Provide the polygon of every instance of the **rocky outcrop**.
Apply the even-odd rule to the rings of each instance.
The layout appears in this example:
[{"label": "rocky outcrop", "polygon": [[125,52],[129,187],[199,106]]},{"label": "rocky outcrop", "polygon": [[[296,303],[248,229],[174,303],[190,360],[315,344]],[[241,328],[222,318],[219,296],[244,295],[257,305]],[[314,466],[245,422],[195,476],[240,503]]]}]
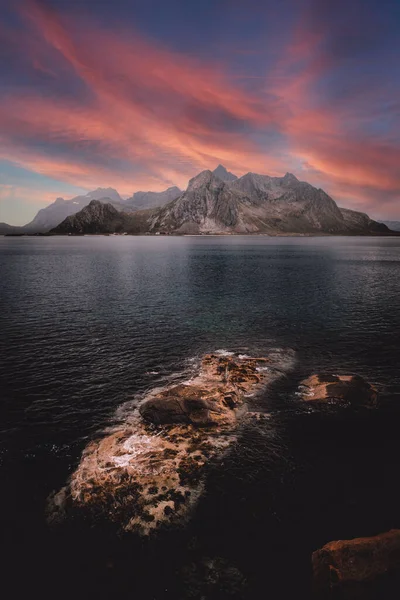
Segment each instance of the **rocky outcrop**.
[{"label": "rocky outcrop", "polygon": [[90,443],[84,451],[79,465],[66,488],[52,497],[49,503],[49,519],[55,522],[72,512],[103,518],[114,522],[124,530],[146,535],[162,526],[175,524],[186,520],[202,491],[208,461],[221,455],[236,438],[237,429],[252,395],[280,377],[291,367],[293,356],[290,351],[271,353],[268,357],[252,358],[236,353],[215,353],[204,356],[198,373],[188,381],[151,392],[129,416],[127,421],[102,438]]},{"label": "rocky outcrop", "polygon": [[356,406],[361,406],[369,408],[373,408],[377,406],[378,400],[378,393],[375,387],[370,384],[364,379],[357,375],[341,375],[317,374],[309,377],[301,382],[298,393],[303,401],[321,403],[340,401]]},{"label": "rocky outcrop", "polygon": [[237,418],[237,412],[243,403],[243,395],[260,384],[265,376],[265,372],[260,370],[262,365],[268,365],[268,360],[264,358],[247,358],[243,359],[208,355],[203,359],[201,375],[190,383],[177,385],[162,391],[144,402],[140,409],[140,413],[144,419],[155,424],[188,423],[199,426],[228,425],[234,423]]},{"label": "rocky outcrop", "polygon": [[[394,530],[371,537],[359,538],[330,542],[312,554],[312,560],[314,587],[317,597],[324,599],[336,598],[340,600],[360,598],[384,598],[389,597],[381,593],[385,587],[387,590],[387,578],[397,574],[397,578],[391,582],[391,592],[397,591],[397,595],[389,596],[394,598],[400,594],[400,530]],[[373,590],[374,596],[368,595]]]}]

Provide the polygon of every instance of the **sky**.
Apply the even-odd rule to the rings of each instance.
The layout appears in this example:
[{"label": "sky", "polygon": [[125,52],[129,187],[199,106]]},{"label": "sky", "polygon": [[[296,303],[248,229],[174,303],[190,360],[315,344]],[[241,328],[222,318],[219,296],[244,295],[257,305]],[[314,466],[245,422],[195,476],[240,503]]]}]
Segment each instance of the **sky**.
[{"label": "sky", "polygon": [[38,210],[61,196],[67,199],[99,187],[113,187],[126,197],[139,190],[160,191],[175,184],[184,189],[189,179],[204,169],[213,169],[220,163],[239,176],[249,172],[279,176],[292,171],[297,177],[323,189],[341,205],[365,212],[378,219],[400,219],[400,0],[176,0],[0,0],[0,222],[21,225],[31,220]]}]

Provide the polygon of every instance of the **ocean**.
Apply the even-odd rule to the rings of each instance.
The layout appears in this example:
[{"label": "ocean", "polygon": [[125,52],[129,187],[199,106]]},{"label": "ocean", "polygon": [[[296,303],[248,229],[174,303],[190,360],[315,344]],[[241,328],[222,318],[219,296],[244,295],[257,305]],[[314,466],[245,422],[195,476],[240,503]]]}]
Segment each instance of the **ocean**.
[{"label": "ocean", "polygon": [[[328,541],[375,534],[400,525],[398,470],[400,454],[400,238],[221,236],[169,237],[87,236],[83,237],[0,237],[0,353],[1,433],[0,446],[2,570],[13,591],[11,597],[36,593],[43,597],[108,598],[120,596],[140,599],[311,598],[311,553]],[[254,408],[266,417],[256,425],[243,427],[238,440],[222,460],[210,466],[205,493],[185,526],[148,540],[123,534],[107,523],[73,521],[55,529],[46,524],[46,500],[53,491],[61,488],[78,464],[84,446],[117,421],[137,397],[186,373],[203,353],[218,350],[240,350],[250,355],[264,355],[277,348],[294,350],[293,370],[258,398]],[[380,389],[381,405],[377,411],[357,411],[334,405],[318,409],[301,402],[296,394],[300,380],[317,372],[361,375]]]}]

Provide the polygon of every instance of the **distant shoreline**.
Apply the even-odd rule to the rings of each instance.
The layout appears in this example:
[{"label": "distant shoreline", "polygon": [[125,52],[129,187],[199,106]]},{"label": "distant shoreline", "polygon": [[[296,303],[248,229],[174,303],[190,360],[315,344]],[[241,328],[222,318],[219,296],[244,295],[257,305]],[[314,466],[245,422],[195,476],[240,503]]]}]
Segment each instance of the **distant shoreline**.
[{"label": "distant shoreline", "polygon": [[15,238],[24,238],[61,237],[66,238],[89,237],[116,237],[120,238],[127,237],[141,237],[172,238],[195,237],[199,238],[210,237],[262,237],[273,238],[292,237],[300,238],[321,237],[338,238],[343,237],[347,238],[352,237],[356,238],[399,237],[400,232],[391,231],[388,233],[384,233],[348,234],[343,233],[339,234],[319,233],[279,233],[275,234],[259,233],[222,233],[218,234],[214,233],[206,234],[163,234],[159,235],[155,234],[132,234],[128,233],[120,234],[107,233],[89,234],[54,234],[48,233],[26,234],[0,234],[0,237]]}]

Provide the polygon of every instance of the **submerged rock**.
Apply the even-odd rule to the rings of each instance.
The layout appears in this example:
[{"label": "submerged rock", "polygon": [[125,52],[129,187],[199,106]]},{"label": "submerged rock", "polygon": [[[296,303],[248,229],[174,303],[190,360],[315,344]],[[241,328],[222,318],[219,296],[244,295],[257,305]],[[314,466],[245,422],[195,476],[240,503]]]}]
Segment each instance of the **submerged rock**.
[{"label": "submerged rock", "polygon": [[[328,543],[322,548],[313,553],[312,560],[314,584],[316,595],[321,598],[336,598],[340,599],[361,598],[369,598],[368,593],[373,591],[375,597],[379,597],[379,588],[387,590],[387,578],[400,573],[400,530],[392,530],[385,533],[370,537],[336,541]],[[398,578],[392,581],[400,594],[400,582]]]},{"label": "submerged rock", "polygon": [[338,400],[347,402],[355,406],[362,406],[370,408],[376,407],[378,402],[378,393],[375,387],[370,384],[360,376],[356,375],[342,375],[316,374],[302,381],[299,387],[299,394],[302,400],[313,402],[326,402]]},{"label": "submerged rock", "polygon": [[267,357],[253,358],[236,353],[217,353],[204,355],[198,374],[191,380],[150,393],[124,424],[115,427],[113,431],[101,439],[91,442],[84,451],[78,468],[71,477],[68,485],[49,500],[49,518],[55,523],[72,511],[113,521],[124,530],[147,534],[161,526],[184,521],[203,490],[206,465],[210,459],[220,456],[236,438],[237,428],[244,414],[251,395],[282,376],[291,365],[292,353],[287,353],[288,361],[284,362],[282,353],[276,352]]}]

